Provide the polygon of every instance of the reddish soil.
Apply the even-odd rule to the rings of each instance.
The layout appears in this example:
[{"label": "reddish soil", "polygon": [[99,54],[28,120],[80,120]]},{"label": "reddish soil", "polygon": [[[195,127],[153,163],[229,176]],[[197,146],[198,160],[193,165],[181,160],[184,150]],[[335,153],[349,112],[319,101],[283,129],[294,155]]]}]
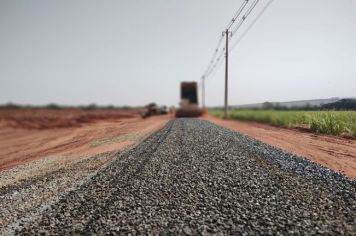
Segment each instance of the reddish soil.
[{"label": "reddish soil", "polygon": [[138,117],[141,111],[137,109],[128,110],[112,109],[83,110],[72,108],[74,109],[48,109],[24,108],[22,109],[0,109],[0,125],[7,126],[15,128],[38,129],[59,128],[78,127],[83,124],[90,123],[100,120],[116,120],[120,118],[129,118]]},{"label": "reddish soil", "polygon": [[339,137],[329,136],[316,134],[295,129],[287,129],[258,123],[232,120],[224,120],[207,115],[203,118],[219,125],[252,137],[286,151],[299,155],[336,171],[341,172],[350,177],[356,178],[356,140],[352,140]]},{"label": "reddish soil", "polygon": [[171,118],[168,116],[158,116],[145,119],[140,118],[137,111],[91,111],[67,110],[63,111],[41,110],[26,111],[16,110],[5,114],[0,112],[0,154],[0,169],[8,168],[37,159],[52,156],[73,156],[94,155],[100,153],[124,148],[141,140],[150,133],[155,131],[162,127]]}]

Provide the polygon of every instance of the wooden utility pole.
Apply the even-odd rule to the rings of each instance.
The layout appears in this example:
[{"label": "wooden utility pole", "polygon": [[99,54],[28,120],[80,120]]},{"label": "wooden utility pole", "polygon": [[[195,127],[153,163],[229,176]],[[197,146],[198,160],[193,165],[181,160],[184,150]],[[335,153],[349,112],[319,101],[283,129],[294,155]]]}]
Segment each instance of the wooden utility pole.
[{"label": "wooden utility pole", "polygon": [[229,39],[229,32],[228,28],[225,32],[226,41],[225,52],[225,89],[224,106],[224,119],[227,119],[228,117],[228,51],[229,49],[228,45]]},{"label": "wooden utility pole", "polygon": [[202,104],[204,110],[205,108],[205,76],[203,76],[202,79]]}]

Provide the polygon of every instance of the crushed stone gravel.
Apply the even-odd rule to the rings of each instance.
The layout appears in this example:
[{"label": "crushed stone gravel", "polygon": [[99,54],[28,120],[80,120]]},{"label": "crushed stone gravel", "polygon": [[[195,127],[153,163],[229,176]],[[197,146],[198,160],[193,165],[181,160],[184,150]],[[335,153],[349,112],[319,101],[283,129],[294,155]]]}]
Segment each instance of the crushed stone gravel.
[{"label": "crushed stone gravel", "polygon": [[[7,234],[132,234],[154,234],[209,235],[213,234],[248,235],[262,234],[273,235],[305,234],[354,235],[356,231],[356,181],[309,161],[248,137],[202,120],[182,118],[170,121],[164,128],[149,137],[134,148],[120,155],[108,165],[74,189],[61,195],[58,200],[39,213],[35,212],[15,224],[8,225],[3,231]],[[5,189],[0,196],[7,195]]]}]

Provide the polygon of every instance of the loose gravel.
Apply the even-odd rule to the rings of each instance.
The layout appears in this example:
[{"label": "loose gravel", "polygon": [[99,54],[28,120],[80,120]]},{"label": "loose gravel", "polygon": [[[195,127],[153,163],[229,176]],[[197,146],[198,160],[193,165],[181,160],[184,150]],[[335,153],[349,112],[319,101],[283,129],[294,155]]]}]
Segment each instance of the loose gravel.
[{"label": "loose gravel", "polygon": [[103,169],[75,189],[60,196],[58,200],[39,213],[34,213],[29,217],[7,227],[3,232],[10,234],[132,234],[161,234],[208,235],[215,234],[248,235],[263,234],[278,235],[301,234],[337,234],[352,235],[356,234],[356,181],[306,160],[232,131],[220,127],[206,121],[195,119],[177,119],[170,122],[162,129],[148,138],[136,147],[120,155]]},{"label": "loose gravel", "polygon": [[1,229],[15,222],[21,222],[21,220],[41,211],[41,209],[54,201],[56,201],[61,194],[74,188],[90,175],[94,175],[98,170],[118,155],[119,151],[103,153],[94,156],[70,157],[51,157],[22,165],[6,170],[0,172],[0,235],[6,234]]}]

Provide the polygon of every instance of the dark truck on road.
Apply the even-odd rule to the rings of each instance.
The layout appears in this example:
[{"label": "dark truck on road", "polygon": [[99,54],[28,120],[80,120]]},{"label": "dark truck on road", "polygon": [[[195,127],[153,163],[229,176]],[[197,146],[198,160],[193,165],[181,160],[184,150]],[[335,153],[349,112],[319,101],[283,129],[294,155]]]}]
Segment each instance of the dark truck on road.
[{"label": "dark truck on road", "polygon": [[177,110],[176,113],[176,117],[196,117],[201,116],[203,112],[201,108],[199,108],[198,101],[198,93],[197,88],[198,90],[197,83],[195,82],[181,82],[181,99],[180,106]]}]

